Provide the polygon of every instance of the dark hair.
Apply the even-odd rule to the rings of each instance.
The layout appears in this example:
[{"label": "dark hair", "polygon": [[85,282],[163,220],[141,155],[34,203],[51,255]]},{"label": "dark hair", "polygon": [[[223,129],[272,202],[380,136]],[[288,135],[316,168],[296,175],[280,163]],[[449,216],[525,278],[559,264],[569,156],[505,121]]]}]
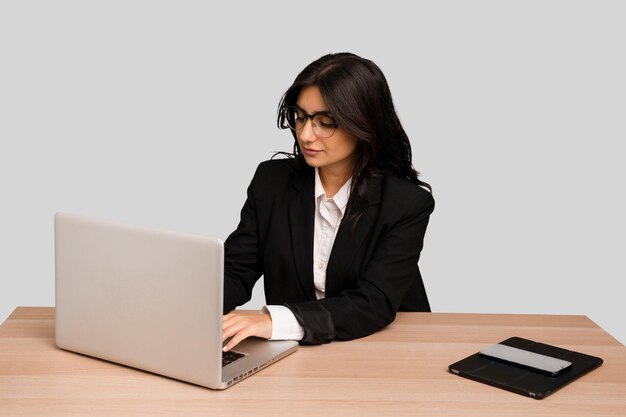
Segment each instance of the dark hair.
[{"label": "dark hair", "polygon": [[[382,72],[375,63],[351,53],[337,53],[323,56],[310,64],[299,74],[280,100],[277,121],[279,127],[286,128],[285,106],[294,106],[302,89],[309,86],[317,86],[332,116],[342,128],[357,139],[354,170],[352,174],[352,187],[347,212],[348,218],[356,223],[367,207],[367,188],[368,180],[375,176],[390,175],[408,179],[412,183],[432,191],[428,184],[419,180],[418,173],[413,167],[410,141],[397,116],[388,84]],[[291,131],[295,140],[292,156],[305,164],[296,136],[295,131]]]}]

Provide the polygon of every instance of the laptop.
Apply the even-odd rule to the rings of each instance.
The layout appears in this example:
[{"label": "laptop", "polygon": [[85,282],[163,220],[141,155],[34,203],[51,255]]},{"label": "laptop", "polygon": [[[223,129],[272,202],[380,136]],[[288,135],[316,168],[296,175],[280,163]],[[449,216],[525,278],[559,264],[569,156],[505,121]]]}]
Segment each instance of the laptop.
[{"label": "laptop", "polygon": [[270,341],[258,338],[248,338],[234,348],[237,353],[223,359],[222,345],[223,285],[224,250],[222,241],[214,238],[153,229],[67,213],[55,213],[55,279],[56,317],[55,340],[59,348],[91,356],[214,389],[227,388],[295,351],[299,345],[294,341]]}]

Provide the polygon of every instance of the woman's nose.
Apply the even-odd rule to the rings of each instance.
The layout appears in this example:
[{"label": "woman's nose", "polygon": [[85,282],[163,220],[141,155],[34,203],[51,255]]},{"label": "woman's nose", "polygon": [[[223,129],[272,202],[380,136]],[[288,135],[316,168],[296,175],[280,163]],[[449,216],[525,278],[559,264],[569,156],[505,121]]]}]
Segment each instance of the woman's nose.
[{"label": "woman's nose", "polygon": [[311,142],[315,141],[317,138],[313,128],[313,120],[311,119],[307,119],[303,128],[299,131],[299,136],[302,141]]}]

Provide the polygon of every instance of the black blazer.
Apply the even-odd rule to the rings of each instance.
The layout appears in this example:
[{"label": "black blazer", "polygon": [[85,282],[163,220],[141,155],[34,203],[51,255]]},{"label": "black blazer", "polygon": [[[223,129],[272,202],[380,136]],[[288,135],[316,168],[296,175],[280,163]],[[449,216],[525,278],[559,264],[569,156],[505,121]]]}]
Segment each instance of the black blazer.
[{"label": "black blazer", "polygon": [[268,160],[260,164],[249,187],[238,227],[225,241],[224,313],[250,300],[254,283],[263,274],[266,302],[270,305],[287,305],[305,330],[302,343],[311,344],[328,342],[334,339],[347,340],[366,336],[385,327],[394,320],[397,311],[431,311],[418,266],[418,261],[429,216],[435,207],[431,193],[408,181],[393,176],[375,177],[368,184],[369,207],[354,227],[349,221],[341,221],[327,266],[325,299],[316,300],[313,273],[314,195],[314,169],[295,159]]}]

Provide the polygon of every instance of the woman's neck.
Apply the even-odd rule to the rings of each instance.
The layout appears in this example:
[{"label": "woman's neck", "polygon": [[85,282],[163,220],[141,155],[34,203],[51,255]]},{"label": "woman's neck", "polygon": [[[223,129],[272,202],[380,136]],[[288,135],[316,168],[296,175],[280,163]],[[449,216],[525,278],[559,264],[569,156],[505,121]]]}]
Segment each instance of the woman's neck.
[{"label": "woman's neck", "polygon": [[325,194],[327,198],[332,198],[341,188],[348,180],[352,174],[352,170],[340,169],[333,169],[329,167],[324,167],[318,169],[321,182],[324,189]]}]

